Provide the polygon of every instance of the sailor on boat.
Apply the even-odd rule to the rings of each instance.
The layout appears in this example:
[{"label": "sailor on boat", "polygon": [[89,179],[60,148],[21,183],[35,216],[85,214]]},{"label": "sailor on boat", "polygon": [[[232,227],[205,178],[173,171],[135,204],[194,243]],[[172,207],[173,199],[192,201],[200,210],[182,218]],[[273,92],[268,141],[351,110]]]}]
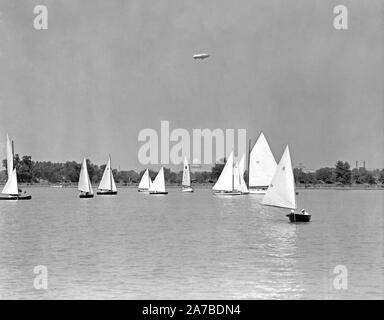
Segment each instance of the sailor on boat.
[{"label": "sailor on boat", "polygon": [[309,214],[304,208],[301,210],[301,214],[305,215],[309,215]]}]

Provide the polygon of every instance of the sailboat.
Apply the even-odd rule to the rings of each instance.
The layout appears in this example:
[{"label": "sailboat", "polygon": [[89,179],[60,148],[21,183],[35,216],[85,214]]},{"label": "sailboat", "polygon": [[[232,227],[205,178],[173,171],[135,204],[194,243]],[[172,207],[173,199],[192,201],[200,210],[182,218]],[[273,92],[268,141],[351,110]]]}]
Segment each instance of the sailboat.
[{"label": "sailboat", "polygon": [[309,222],[312,216],[308,214],[298,214],[294,212],[297,208],[295,185],[291,159],[289,149],[289,147],[287,146],[279,163],[276,170],[269,187],[261,203],[264,205],[284,208],[291,209],[291,213],[286,215],[290,220],[292,222]]},{"label": "sailboat", "polygon": [[80,192],[79,198],[93,198],[94,196],[92,187],[88,172],[87,167],[86,159],[84,157],[83,162],[81,168],[78,185],[78,189]]},{"label": "sailboat", "polygon": [[140,181],[138,188],[138,192],[149,192],[149,189],[152,184],[151,177],[150,179],[149,171],[150,170],[146,169]]},{"label": "sailboat", "polygon": [[262,131],[256,142],[249,155],[248,187],[250,194],[265,194],[276,170],[277,164],[267,141]]},{"label": "sailboat", "polygon": [[13,145],[13,141],[11,142],[7,133],[6,154],[7,152],[7,181],[1,193],[5,196],[0,196],[0,200],[29,200],[33,197],[30,195],[25,194],[27,193],[22,194],[18,187],[17,176],[16,168],[13,167],[14,152]]},{"label": "sailboat", "polygon": [[182,187],[182,192],[192,192],[194,191],[192,187],[191,186],[190,172],[190,168],[186,157],[184,157],[183,168]]},{"label": "sailboat", "polygon": [[216,183],[212,188],[215,195],[241,195],[240,184],[239,174],[236,174],[234,169],[233,158],[233,153],[232,151]]},{"label": "sailboat", "polygon": [[96,193],[99,195],[115,195],[117,194],[117,190],[115,182],[113,176],[111,165],[111,158],[109,155],[108,161],[103,174],[102,179],[100,183],[98,189],[101,190]]},{"label": "sailboat", "polygon": [[246,183],[244,179],[245,165],[245,156],[244,153],[238,164],[239,169],[240,181],[240,189],[242,194],[249,194],[249,191],[247,187]]},{"label": "sailboat", "polygon": [[165,185],[164,170],[162,166],[161,168],[152,184],[149,189],[149,194],[154,195],[168,194],[168,193],[165,189]]}]

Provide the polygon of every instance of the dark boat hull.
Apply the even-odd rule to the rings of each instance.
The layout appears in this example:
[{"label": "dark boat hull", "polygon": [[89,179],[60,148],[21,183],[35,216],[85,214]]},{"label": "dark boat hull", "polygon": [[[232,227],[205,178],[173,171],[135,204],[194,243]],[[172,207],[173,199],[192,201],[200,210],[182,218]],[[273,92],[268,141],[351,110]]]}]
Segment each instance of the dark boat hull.
[{"label": "dark boat hull", "polygon": [[150,191],[149,194],[152,195],[161,195],[168,194],[168,192],[158,192]]},{"label": "dark boat hull", "polygon": [[0,200],[31,200],[32,198],[32,196],[30,195],[26,195],[24,196],[8,196],[6,197],[0,196]]},{"label": "dark boat hull", "polygon": [[97,195],[117,195],[117,191],[99,191],[98,190]]},{"label": "dark boat hull", "polygon": [[80,193],[79,198],[92,198],[95,196],[92,194],[81,194]]},{"label": "dark boat hull", "polygon": [[311,215],[297,214],[292,213],[290,214],[285,215],[289,218],[290,222],[310,222],[311,218]]}]

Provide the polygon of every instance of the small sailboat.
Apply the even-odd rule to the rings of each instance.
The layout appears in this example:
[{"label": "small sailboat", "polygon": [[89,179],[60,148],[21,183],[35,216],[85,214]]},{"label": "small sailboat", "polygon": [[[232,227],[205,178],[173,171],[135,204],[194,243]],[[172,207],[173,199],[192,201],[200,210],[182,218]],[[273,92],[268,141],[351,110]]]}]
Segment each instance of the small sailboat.
[{"label": "small sailboat", "polygon": [[270,184],[276,169],[277,165],[276,161],[274,157],[267,141],[262,131],[254,146],[250,152],[249,156],[248,185],[249,192],[252,194],[265,194],[267,189]]},{"label": "small sailboat", "polygon": [[25,191],[22,193],[21,189],[18,188],[17,174],[16,169],[13,165],[14,153],[13,144],[10,140],[8,134],[7,137],[6,149],[7,157],[7,174],[8,178],[6,183],[2,191],[2,196],[0,196],[0,200],[29,200],[33,197],[31,195],[27,195]]},{"label": "small sailboat", "polygon": [[235,173],[233,161],[233,153],[232,151],[216,183],[212,188],[215,195],[241,195],[241,191],[239,175]]},{"label": "small sailboat", "polygon": [[168,193],[165,189],[165,185],[164,170],[162,166],[161,168],[152,184],[149,189],[149,194],[154,195],[168,194]]},{"label": "small sailboat", "polygon": [[184,157],[183,168],[182,187],[182,192],[192,192],[194,191],[192,187],[191,186],[190,172],[190,168],[186,157]]},{"label": "small sailboat", "polygon": [[79,198],[92,198],[95,196],[94,195],[91,183],[88,172],[87,167],[86,159],[84,157],[83,162],[81,168],[78,185],[78,189],[80,192]]},{"label": "small sailboat", "polygon": [[115,182],[113,176],[111,165],[111,158],[109,155],[108,161],[103,174],[102,179],[100,183],[98,189],[101,190],[96,193],[99,195],[115,195],[117,194],[117,190]]},{"label": "small sailboat", "polygon": [[140,181],[138,188],[138,192],[149,192],[149,188],[151,187],[152,183],[149,173],[149,171],[150,170],[146,169]]},{"label": "small sailboat", "polygon": [[291,222],[309,222],[312,215],[300,213],[298,214],[293,211],[297,209],[296,195],[295,188],[295,184],[291,160],[289,149],[289,147],[287,146],[279,163],[275,172],[274,176],[268,189],[261,203],[268,206],[274,206],[284,208],[291,209],[291,213],[286,215]]}]

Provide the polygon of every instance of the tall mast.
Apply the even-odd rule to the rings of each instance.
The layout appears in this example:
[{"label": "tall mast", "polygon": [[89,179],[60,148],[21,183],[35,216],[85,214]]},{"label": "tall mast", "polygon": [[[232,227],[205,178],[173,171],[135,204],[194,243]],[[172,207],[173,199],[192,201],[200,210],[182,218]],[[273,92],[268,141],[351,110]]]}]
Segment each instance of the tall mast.
[{"label": "tall mast", "polygon": [[112,186],[112,170],[111,161],[111,157],[109,153],[109,157],[110,169],[109,167],[110,171],[110,181],[111,191],[113,189]]},{"label": "tall mast", "polygon": [[[15,158],[14,155],[14,142],[12,139],[12,158],[13,162],[12,160],[13,163]],[[12,170],[14,169],[13,167]]]}]

